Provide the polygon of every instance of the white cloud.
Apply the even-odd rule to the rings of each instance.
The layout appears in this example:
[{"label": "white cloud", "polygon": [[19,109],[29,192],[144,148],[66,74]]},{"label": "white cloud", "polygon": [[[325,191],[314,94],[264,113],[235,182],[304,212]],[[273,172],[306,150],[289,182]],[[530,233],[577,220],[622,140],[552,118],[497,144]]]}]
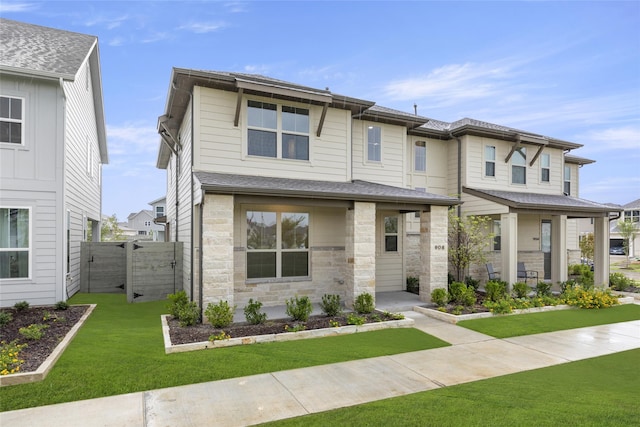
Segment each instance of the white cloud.
[{"label": "white cloud", "polygon": [[191,32],[198,34],[204,34],[217,31],[227,26],[227,24],[223,22],[192,22],[178,27],[179,30],[183,30]]},{"label": "white cloud", "polygon": [[592,142],[589,145],[589,151],[629,150],[629,154],[635,157],[640,157],[640,126],[625,126],[621,127],[596,130],[580,135],[580,140]]},{"label": "white cloud", "polygon": [[37,5],[33,3],[14,3],[3,1],[0,4],[0,13],[23,12],[31,11],[37,8]]},{"label": "white cloud", "polygon": [[98,26],[102,26],[110,30],[121,26],[125,22],[131,18],[127,15],[123,15],[114,17],[100,15],[86,21],[84,25],[88,27]]},{"label": "white cloud", "polygon": [[120,155],[131,156],[129,155],[141,153],[148,155],[158,152],[157,151],[160,138],[155,128],[151,126],[134,123],[128,123],[118,126],[107,125],[107,130],[108,148],[110,156],[116,157]]}]

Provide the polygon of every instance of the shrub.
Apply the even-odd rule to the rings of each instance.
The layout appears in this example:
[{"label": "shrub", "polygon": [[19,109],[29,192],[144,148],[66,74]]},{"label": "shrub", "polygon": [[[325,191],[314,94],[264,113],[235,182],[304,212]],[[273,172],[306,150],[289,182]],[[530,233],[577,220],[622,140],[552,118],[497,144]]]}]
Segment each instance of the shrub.
[{"label": "shrub", "polygon": [[471,278],[473,277],[467,276],[466,276],[464,280],[464,282],[467,286],[473,288],[475,292],[476,291],[478,290],[480,284],[480,280],[476,279]]},{"label": "shrub", "polygon": [[569,305],[587,309],[600,308],[606,308],[618,304],[618,298],[612,294],[609,289],[598,289],[590,288],[586,289],[581,286],[576,286],[566,290],[562,297],[563,302]]},{"label": "shrub", "polygon": [[3,326],[9,323],[13,320],[13,317],[11,313],[6,311],[0,311],[0,326]]},{"label": "shrub", "polygon": [[551,296],[552,292],[551,291],[552,286],[551,283],[545,282],[538,282],[537,286],[536,287],[536,295],[542,297],[547,296]]},{"label": "shrub", "polygon": [[342,310],[342,305],[341,300],[339,295],[330,294],[326,294],[322,296],[322,300],[320,306],[323,312],[328,316],[336,316],[340,314]]},{"label": "shrub", "polygon": [[359,314],[367,314],[373,312],[375,308],[374,301],[372,294],[368,293],[362,293],[356,297],[354,304],[354,310]]},{"label": "shrub", "polygon": [[256,325],[261,324],[265,322],[267,318],[267,313],[261,313],[260,310],[262,306],[262,303],[256,300],[255,303],[251,297],[248,302],[247,306],[245,306],[244,311],[245,317],[248,323]]},{"label": "shrub", "polygon": [[58,301],[55,305],[55,310],[64,311],[68,309],[69,308],[69,304],[67,302],[63,301]]},{"label": "shrub", "polygon": [[518,298],[523,298],[527,297],[529,291],[529,287],[526,283],[522,282],[518,282],[513,285],[513,291],[517,299]]},{"label": "shrub", "polygon": [[[388,311],[384,311],[383,315],[384,313],[385,318],[393,320],[401,320],[406,319],[404,315],[400,313],[393,313]],[[380,317],[377,315],[373,315],[372,318],[376,321],[381,321]]]},{"label": "shrub", "polygon": [[491,301],[496,302],[503,299],[507,297],[507,282],[502,281],[498,280],[491,280],[486,283],[485,288],[486,294],[486,298]]},{"label": "shrub", "polygon": [[306,322],[313,309],[312,304],[309,297],[305,296],[298,298],[297,296],[286,300],[286,314],[296,321]]},{"label": "shrub", "polygon": [[576,280],[584,289],[593,287],[594,283],[594,274],[591,268],[588,264],[574,264],[569,266],[568,270],[570,275],[577,276]]},{"label": "shrub", "polygon": [[167,297],[169,301],[167,307],[169,314],[175,318],[179,319],[179,314],[182,309],[189,304],[189,300],[185,291],[181,290],[173,294],[169,294]]},{"label": "shrub", "polygon": [[26,327],[19,328],[19,333],[27,339],[34,340],[40,340],[44,335],[44,330],[50,327],[49,325],[43,324],[32,324]]},{"label": "shrub", "polygon": [[200,318],[200,311],[198,306],[196,302],[189,302],[185,305],[180,307],[176,316],[179,320],[179,325],[182,327],[190,326],[194,325],[199,322]]},{"label": "shrub", "polygon": [[618,272],[616,273],[611,273],[609,277],[609,283],[611,288],[615,290],[622,291],[630,287],[635,285],[634,280],[625,276],[624,274]]},{"label": "shrub", "polygon": [[22,301],[20,302],[16,302],[14,305],[14,307],[18,312],[26,310],[30,307],[30,304],[26,301]]},{"label": "shrub", "polygon": [[208,321],[213,327],[218,328],[222,328],[230,325],[233,321],[234,313],[236,306],[231,307],[226,300],[221,300],[217,304],[209,303],[206,308],[204,314]]},{"label": "shrub", "polygon": [[492,313],[497,314],[507,314],[513,312],[512,302],[514,301],[510,298],[502,298],[497,301],[487,300],[484,302],[484,306],[489,309]]},{"label": "shrub", "polygon": [[471,306],[475,304],[476,300],[475,290],[471,287],[467,287],[464,283],[458,282],[454,282],[449,285],[449,290],[450,302],[465,306]]},{"label": "shrub", "polygon": [[359,316],[353,313],[349,313],[347,317],[347,324],[352,325],[362,325],[364,324],[366,320],[364,316]]},{"label": "shrub", "polygon": [[232,337],[224,331],[221,331],[221,332],[217,334],[213,334],[209,336],[209,341],[226,340],[230,339]]},{"label": "shrub", "polygon": [[419,294],[419,278],[411,276],[408,276],[406,280],[406,285],[407,285],[406,289],[407,291],[415,294]]},{"label": "shrub", "polygon": [[28,344],[18,344],[16,339],[8,344],[4,341],[0,342],[0,375],[4,375],[13,374],[19,372],[21,365],[25,362],[19,356],[20,351],[25,348]]},{"label": "shrub", "polygon": [[437,288],[432,291],[431,296],[431,301],[437,305],[438,307],[442,307],[446,305],[448,301],[448,291],[443,288]]}]

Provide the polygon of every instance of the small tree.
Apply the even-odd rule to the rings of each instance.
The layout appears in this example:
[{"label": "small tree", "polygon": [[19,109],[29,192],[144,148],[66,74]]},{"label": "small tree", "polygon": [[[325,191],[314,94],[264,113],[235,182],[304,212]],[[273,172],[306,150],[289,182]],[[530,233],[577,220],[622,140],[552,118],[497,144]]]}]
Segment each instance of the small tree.
[{"label": "small tree", "polygon": [[115,213],[110,216],[103,219],[101,226],[101,241],[116,241],[125,240],[124,238],[122,229],[118,225],[118,221]]},{"label": "small tree", "polygon": [[485,251],[493,241],[493,234],[490,233],[492,221],[491,217],[470,215],[462,218],[457,216],[454,210],[449,210],[449,217],[448,242],[448,257],[450,264],[454,266],[456,274],[457,281],[462,281],[467,274],[470,264],[481,264],[486,262]]},{"label": "small tree", "polygon": [[632,222],[630,218],[626,218],[628,219],[618,221],[617,225],[619,232],[623,239],[623,243],[626,256],[626,266],[627,268],[629,263],[630,247],[630,243],[635,240],[638,231],[635,226],[635,222]]},{"label": "small tree", "polygon": [[588,259],[593,259],[594,253],[594,237],[593,233],[589,233],[580,237],[579,245],[581,252],[581,257]]}]

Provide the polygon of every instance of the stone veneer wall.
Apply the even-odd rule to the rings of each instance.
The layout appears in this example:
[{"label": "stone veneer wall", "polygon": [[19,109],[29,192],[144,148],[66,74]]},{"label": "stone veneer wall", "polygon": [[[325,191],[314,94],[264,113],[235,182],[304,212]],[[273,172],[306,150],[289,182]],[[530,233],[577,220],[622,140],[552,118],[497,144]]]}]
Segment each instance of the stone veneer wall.
[{"label": "stone veneer wall", "polygon": [[420,249],[420,235],[417,233],[410,233],[406,235],[404,246],[405,265],[406,277],[419,277],[421,268]]},{"label": "stone veneer wall", "polygon": [[346,290],[345,303],[348,307],[352,306],[357,296],[364,293],[369,293],[375,297],[376,263],[376,254],[375,249],[376,231],[375,227],[376,219],[376,203],[354,202],[354,207],[347,210],[345,250],[346,263],[345,274],[345,286]]},{"label": "stone veneer wall", "polygon": [[341,247],[311,247],[310,252],[310,264],[311,280],[300,281],[292,279],[278,279],[253,280],[246,282],[246,248],[235,248],[234,255],[234,296],[235,304],[239,307],[245,307],[250,298],[262,302],[264,307],[284,305],[286,300],[296,296],[308,296],[312,302],[320,302],[324,294],[338,294],[344,302],[346,297],[344,275],[346,266],[345,259],[345,249]]},{"label": "stone veneer wall", "polygon": [[431,206],[430,212],[422,212],[420,219],[420,253],[421,257],[420,262],[421,268],[419,277],[420,285],[420,300],[427,302],[431,302],[431,292],[437,288],[447,288],[448,256],[448,207],[444,206]]}]

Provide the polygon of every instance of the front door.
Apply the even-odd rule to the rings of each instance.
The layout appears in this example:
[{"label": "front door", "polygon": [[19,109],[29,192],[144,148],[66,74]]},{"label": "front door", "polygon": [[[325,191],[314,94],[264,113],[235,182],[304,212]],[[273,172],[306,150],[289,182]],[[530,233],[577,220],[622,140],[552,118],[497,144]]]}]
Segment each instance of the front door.
[{"label": "front door", "polygon": [[402,254],[403,246],[403,217],[397,212],[379,212],[376,216],[378,219],[376,241],[376,292],[396,291],[400,291],[405,289],[403,281],[403,258]]},{"label": "front door", "polygon": [[541,251],[543,252],[544,268],[544,280],[551,280],[551,220],[542,220],[541,227]]}]

